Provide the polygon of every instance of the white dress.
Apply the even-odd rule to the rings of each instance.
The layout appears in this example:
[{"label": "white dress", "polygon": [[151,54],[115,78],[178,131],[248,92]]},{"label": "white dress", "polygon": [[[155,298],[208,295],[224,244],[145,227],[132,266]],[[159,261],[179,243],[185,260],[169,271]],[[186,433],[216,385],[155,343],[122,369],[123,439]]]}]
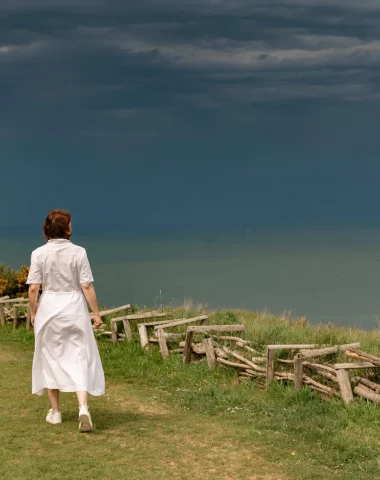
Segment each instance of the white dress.
[{"label": "white dress", "polygon": [[42,395],[45,389],[58,389],[63,392],[87,391],[91,395],[98,396],[105,393],[105,381],[101,361],[93,331],[86,300],[80,286],[93,282],[93,278],[85,249],[65,239],[54,239],[32,252],[30,270],[27,281],[28,284],[42,284],[43,291],[40,297],[34,324],[35,340],[35,348],[32,373],[32,394]]}]

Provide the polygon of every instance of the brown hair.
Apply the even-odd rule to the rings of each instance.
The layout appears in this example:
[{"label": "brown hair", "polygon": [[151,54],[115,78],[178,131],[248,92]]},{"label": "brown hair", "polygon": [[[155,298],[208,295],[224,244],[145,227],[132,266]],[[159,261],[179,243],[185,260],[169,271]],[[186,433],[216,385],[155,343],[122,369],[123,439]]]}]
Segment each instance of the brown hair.
[{"label": "brown hair", "polygon": [[64,210],[56,209],[48,214],[44,223],[43,228],[44,235],[47,240],[54,239],[70,239],[71,234],[70,229],[71,216],[69,212]]}]

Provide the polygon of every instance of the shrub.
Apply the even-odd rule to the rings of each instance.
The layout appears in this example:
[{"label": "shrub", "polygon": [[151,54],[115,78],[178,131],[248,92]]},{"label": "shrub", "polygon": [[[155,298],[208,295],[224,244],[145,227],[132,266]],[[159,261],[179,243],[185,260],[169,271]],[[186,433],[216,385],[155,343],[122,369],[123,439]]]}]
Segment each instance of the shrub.
[{"label": "shrub", "polygon": [[17,297],[17,296],[26,297],[27,295],[28,287],[26,284],[27,277],[29,272],[29,266],[23,265],[18,271],[8,266],[0,265],[0,296],[4,296]]}]

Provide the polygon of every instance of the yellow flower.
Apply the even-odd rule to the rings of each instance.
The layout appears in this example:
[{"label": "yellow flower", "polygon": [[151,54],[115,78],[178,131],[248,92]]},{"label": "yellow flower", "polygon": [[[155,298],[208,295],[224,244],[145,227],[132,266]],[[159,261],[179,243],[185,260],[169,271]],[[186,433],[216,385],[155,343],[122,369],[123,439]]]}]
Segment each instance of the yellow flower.
[{"label": "yellow flower", "polygon": [[292,456],[295,456],[296,454],[295,450],[294,452],[293,450],[291,453]]}]

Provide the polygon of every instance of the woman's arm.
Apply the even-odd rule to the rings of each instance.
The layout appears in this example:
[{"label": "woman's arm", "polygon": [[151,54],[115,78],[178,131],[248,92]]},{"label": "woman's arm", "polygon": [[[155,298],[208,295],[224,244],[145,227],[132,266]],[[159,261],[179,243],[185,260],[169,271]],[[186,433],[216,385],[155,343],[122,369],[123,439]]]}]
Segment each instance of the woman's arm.
[{"label": "woman's arm", "polygon": [[28,292],[29,303],[31,315],[31,322],[32,326],[34,326],[34,322],[37,309],[38,294],[40,289],[40,284],[30,284]]},{"label": "woman's arm", "polygon": [[96,328],[99,328],[102,324],[103,323],[100,316],[99,317],[99,312],[96,294],[94,287],[92,283],[90,283],[86,285],[81,285],[82,290],[91,309],[93,313],[94,324]]}]

